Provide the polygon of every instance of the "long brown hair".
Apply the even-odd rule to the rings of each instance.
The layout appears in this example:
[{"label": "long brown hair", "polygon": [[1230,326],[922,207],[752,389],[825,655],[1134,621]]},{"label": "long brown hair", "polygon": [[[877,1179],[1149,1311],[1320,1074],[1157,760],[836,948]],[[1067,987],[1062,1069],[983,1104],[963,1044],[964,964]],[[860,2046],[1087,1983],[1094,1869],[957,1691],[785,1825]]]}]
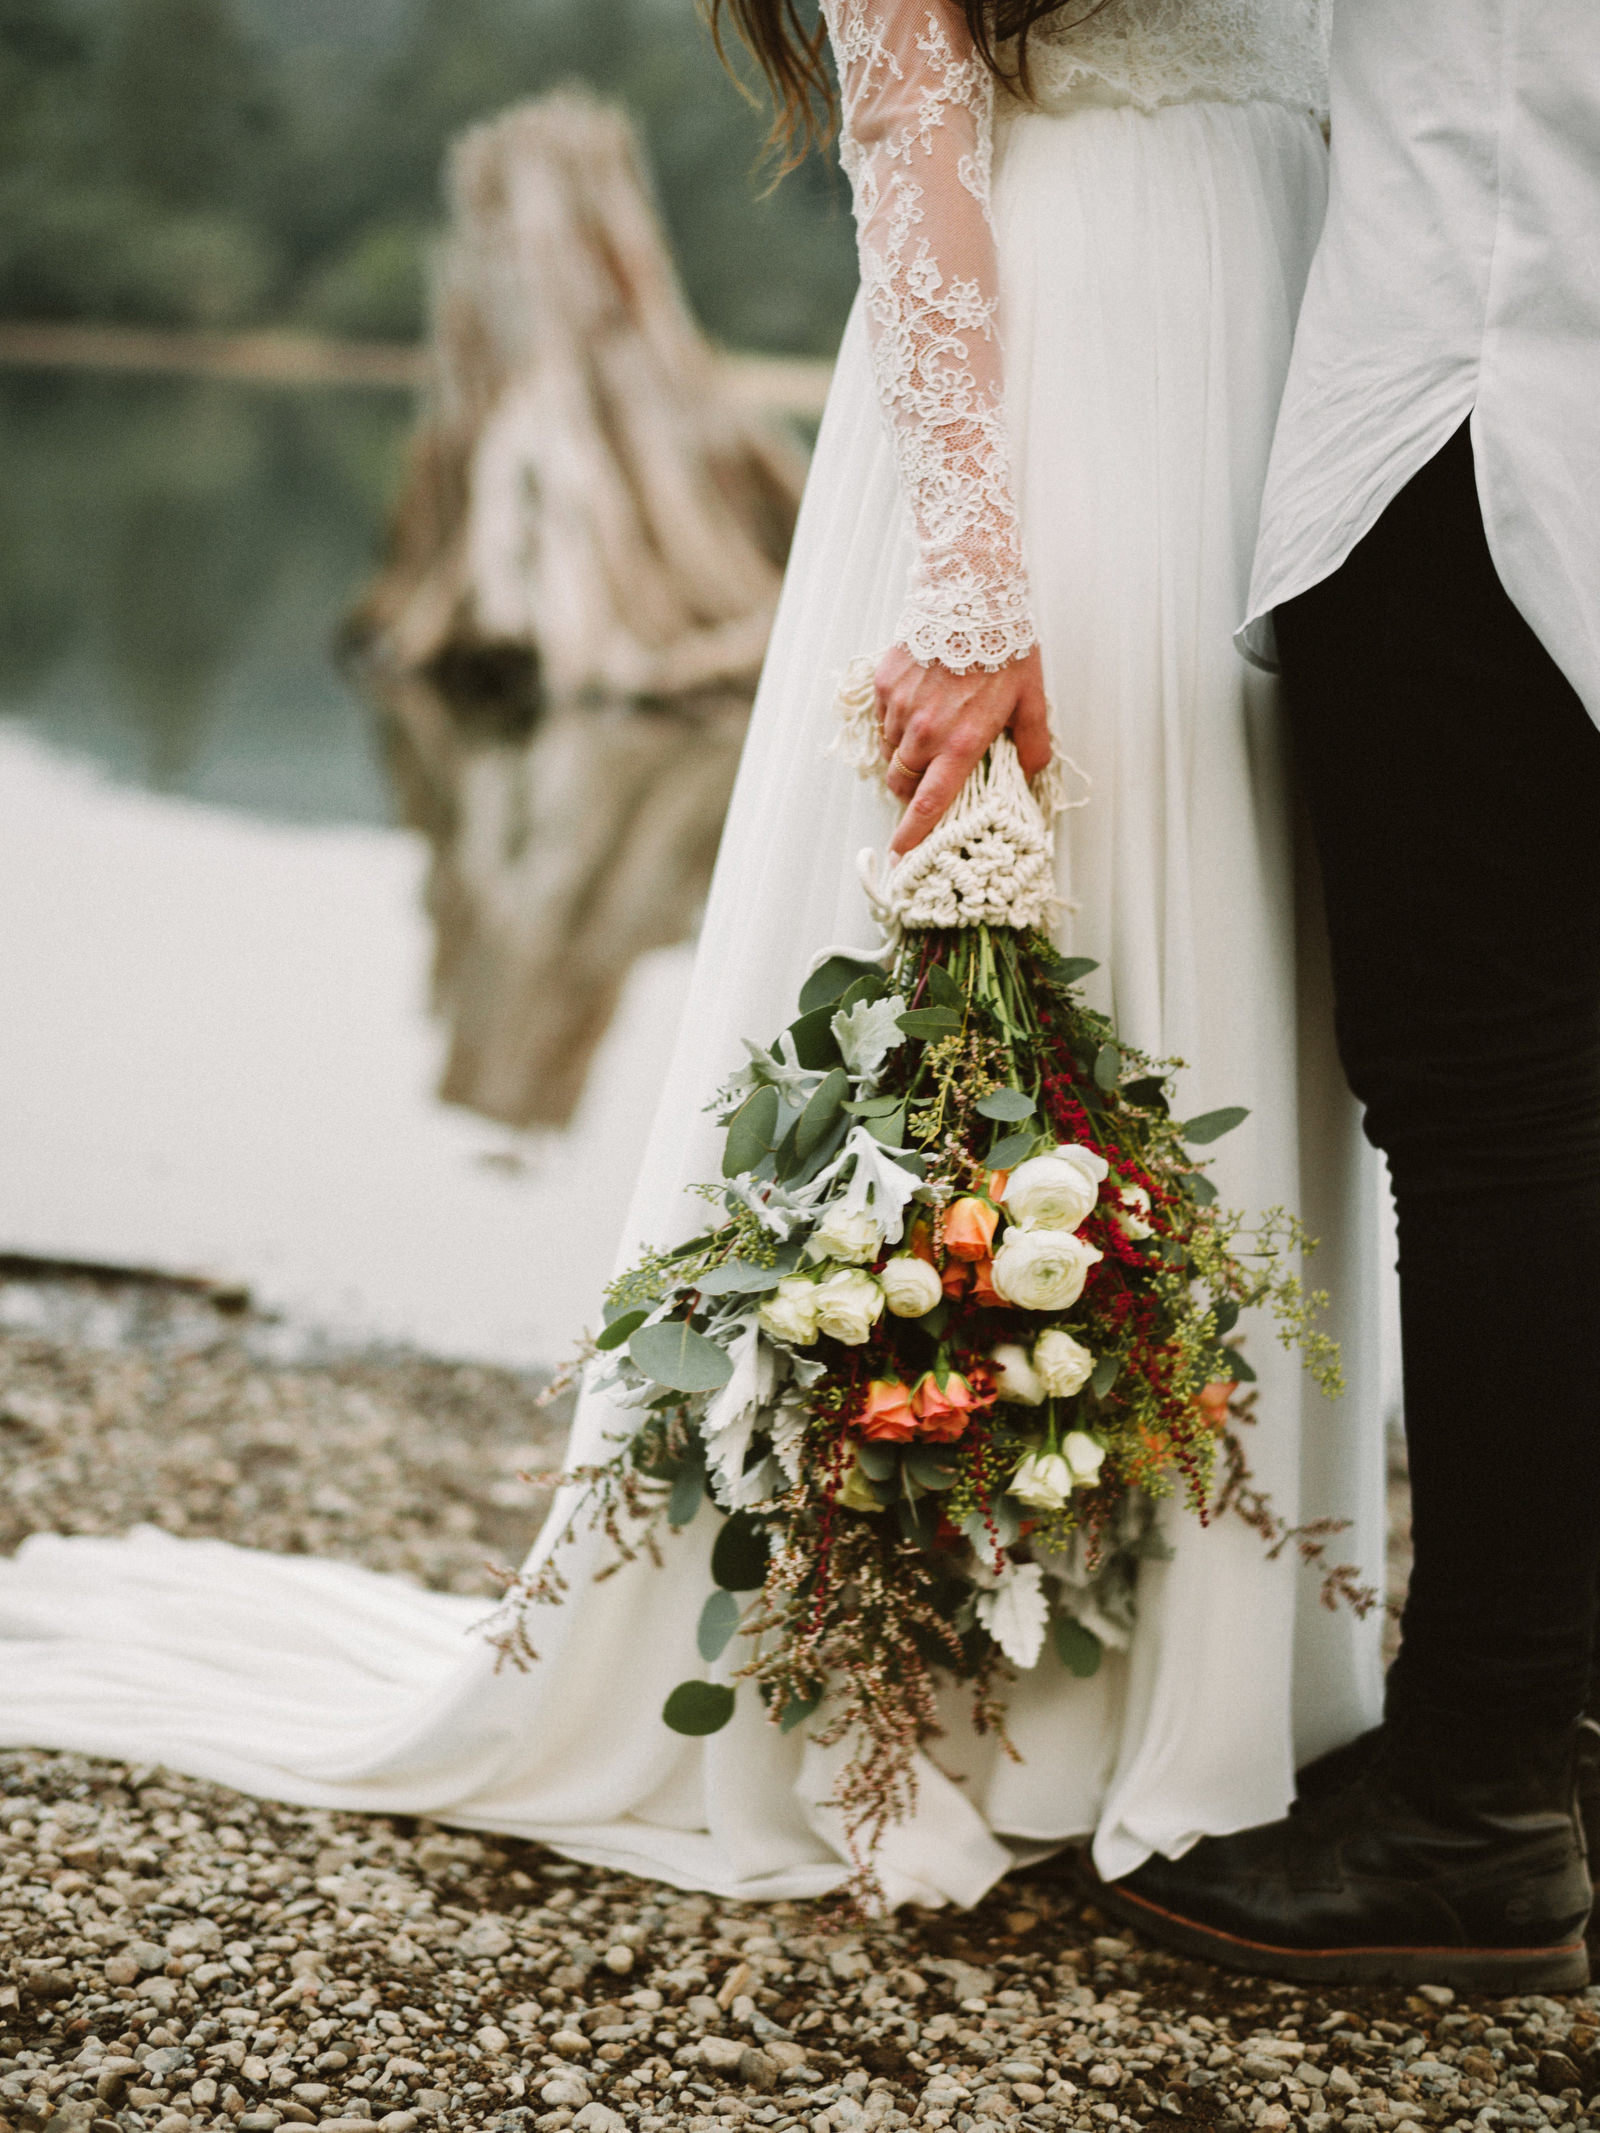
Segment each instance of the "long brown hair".
[{"label": "long brown hair", "polygon": [[[830,137],[835,116],[835,91],[826,56],[826,27],[820,20],[808,26],[799,0],[706,0],[713,37],[726,62],[724,31],[728,25],[755,60],[770,94],[775,114],[768,145],[780,155],[782,171],[795,167],[810,149]],[[1070,0],[960,0],[977,53],[995,74],[1028,89],[1028,38],[1038,22],[1063,10]],[[1090,0],[1077,19],[1098,11],[1106,0]],[[999,54],[1001,46],[1011,47],[1004,62]]]}]

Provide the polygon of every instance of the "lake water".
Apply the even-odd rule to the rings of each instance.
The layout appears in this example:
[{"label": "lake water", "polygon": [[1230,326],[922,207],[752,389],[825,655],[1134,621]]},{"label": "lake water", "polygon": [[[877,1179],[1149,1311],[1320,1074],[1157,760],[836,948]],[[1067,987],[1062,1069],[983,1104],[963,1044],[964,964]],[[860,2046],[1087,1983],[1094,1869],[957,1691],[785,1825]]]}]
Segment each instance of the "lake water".
[{"label": "lake water", "polygon": [[[13,373],[0,382],[0,1250],[194,1272],[249,1284],[263,1303],[331,1329],[514,1362],[557,1361],[589,1322],[619,1241],[638,1144],[647,1131],[738,744],[737,721],[690,722],[616,711],[518,736],[470,731],[425,692],[382,715],[342,677],[332,651],[339,623],[374,564],[411,417],[405,396],[341,389],[289,392],[213,382]],[[623,791],[646,821],[658,794],[679,827],[642,894],[611,899],[604,925],[576,889],[614,842],[604,809]]]}]

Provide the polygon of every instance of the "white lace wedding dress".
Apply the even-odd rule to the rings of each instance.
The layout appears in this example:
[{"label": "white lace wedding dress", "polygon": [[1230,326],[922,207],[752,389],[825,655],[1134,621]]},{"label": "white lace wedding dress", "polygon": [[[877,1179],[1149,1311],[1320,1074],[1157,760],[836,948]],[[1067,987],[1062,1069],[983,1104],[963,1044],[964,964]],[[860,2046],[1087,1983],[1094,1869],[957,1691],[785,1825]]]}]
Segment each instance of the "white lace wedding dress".
[{"label": "white lace wedding dress", "polygon": [[[1282,1512],[1350,1520],[1339,1552],[1381,1584],[1383,1535],[1376,1360],[1374,1183],[1333,1058],[1319,965],[1297,952],[1296,869],[1272,689],[1235,657],[1270,431],[1324,189],[1319,0],[1113,0],[1077,29],[1054,24],[1034,48],[1034,106],[995,95],[951,0],[829,0],[862,244],[863,295],[845,337],[658,1123],[646,1148],[625,1248],[686,1233],[703,1208],[683,1188],[719,1167],[703,1103],[754,1039],[781,1029],[815,950],[873,940],[854,860],[891,827],[885,802],[825,755],[837,672],[899,638],[926,659],[995,665],[1039,639],[1061,744],[1093,782],[1090,805],[1062,819],[1063,939],[1103,961],[1094,989],[1137,1046],[1184,1058],[1183,1108],[1252,1107],[1216,1165],[1231,1204],[1299,1208],[1323,1241],[1314,1277],[1334,1292],[1350,1390],[1329,1404],[1260,1328],[1249,1345],[1262,1383],[1251,1458]],[[347,1567],[141,1533],[126,1540],[36,1538],[0,1570],[0,1739],[152,1761],[295,1802],[406,1812],[543,1839],[575,1856],[734,1896],[805,1897],[842,1877],[824,1758],[801,1731],[780,1738],[748,1696],[723,1734],[685,1741],[659,1721],[666,1692],[691,1674],[715,1515],[706,1507],[667,1556],[595,1584],[607,1547],[580,1536],[566,1554],[571,1598],[533,1621],[538,1666],[501,1670],[476,1627],[485,1609]],[[1294,1762],[1371,1722],[1378,1694],[1377,1624],[1321,1608],[1315,1579],[1232,1519],[1208,1529],[1170,1514],[1171,1561],[1145,1565],[1133,1647],[1081,1682],[1046,1656],[1010,1699],[1017,1763],[971,1735],[958,1706],[881,1865],[892,1900],[973,1902],[1026,1844],[1092,1833],[1105,1872],[1282,1811]],[[594,1456],[613,1418],[589,1396],[575,1426],[575,1458]]]}]

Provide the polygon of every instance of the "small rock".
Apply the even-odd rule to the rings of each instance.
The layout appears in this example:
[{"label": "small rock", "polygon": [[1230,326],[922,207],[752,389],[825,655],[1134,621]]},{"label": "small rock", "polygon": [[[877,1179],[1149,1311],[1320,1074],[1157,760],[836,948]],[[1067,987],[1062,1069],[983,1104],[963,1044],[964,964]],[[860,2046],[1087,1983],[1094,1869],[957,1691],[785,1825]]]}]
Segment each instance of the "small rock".
[{"label": "small rock", "polygon": [[711,2071],[729,2073],[737,2071],[748,2047],[740,2040],[723,2038],[718,2036],[706,2036],[699,2047],[700,2063]]},{"label": "small rock", "polygon": [[616,1975],[627,1975],[634,1969],[636,1960],[634,1950],[626,1944],[617,1944],[606,1950],[603,1959],[605,1966]]},{"label": "small rock", "polygon": [[467,1929],[454,1944],[456,1951],[469,1958],[497,1958],[509,1952],[513,1945],[513,1936],[496,1916],[485,1916]]},{"label": "small rock", "polygon": [[279,2113],[270,2109],[257,2109],[244,2112],[234,2122],[236,2133],[274,2133],[280,2122]]},{"label": "small rock", "polygon": [[1419,1996],[1438,2008],[1446,2008],[1453,2005],[1456,1997],[1454,1989],[1440,1985],[1423,1985],[1418,1988]]},{"label": "small rock", "polygon": [[739,2079],[747,2086],[764,2093],[770,2092],[776,2087],[779,2071],[778,2062],[764,2050],[756,2047],[746,2046],[741,2053],[736,2069]]},{"label": "small rock", "polygon": [[327,2084],[316,2082],[301,2082],[293,2085],[290,2092],[296,2101],[306,2106],[317,2107],[327,2101],[332,2092]]},{"label": "small rock", "polygon": [[571,2059],[587,2057],[590,2049],[588,2038],[581,2032],[574,2030],[560,2030],[551,2035],[550,2049],[560,2056]]},{"label": "small rock", "polygon": [[416,2115],[408,2111],[392,2111],[377,2121],[378,2133],[413,2133],[418,2123]]},{"label": "small rock", "polygon": [[149,2002],[163,2013],[171,2011],[176,2002],[180,1988],[177,1980],[164,1977],[152,1977],[142,1980],[137,1989],[140,1997]]},{"label": "small rock", "polygon": [[1092,1942],[1092,1951],[1096,1957],[1102,1960],[1113,1961],[1125,1959],[1131,1953],[1131,1943],[1118,1937],[1108,1936],[1098,1936]]},{"label": "small rock", "polygon": [[502,2056],[509,2050],[510,2040],[506,2032],[492,2023],[477,2030],[474,2040],[480,2049],[491,2056]]},{"label": "small rock", "polygon": [[541,2098],[546,2105],[554,2107],[564,2105],[576,2107],[584,2105],[590,2100],[586,2084],[573,2073],[554,2075],[543,2084],[540,2090]]},{"label": "small rock", "polygon": [[582,2129],[582,2133],[627,2133],[626,2122],[620,2113],[599,2102],[590,2102],[579,2111],[572,2122],[574,2129]]},{"label": "small rock", "polygon": [[1087,2076],[1090,2086],[1109,2089],[1117,2086],[1122,2078],[1121,2069],[1107,2061],[1092,2065]]},{"label": "small rock", "polygon": [[49,2000],[71,1997],[77,1988],[72,1973],[46,1961],[27,1961],[22,1966],[22,1989],[34,2000]]},{"label": "small rock", "polygon": [[222,1932],[213,1920],[202,1918],[180,1922],[167,1933],[165,1940],[166,1952],[172,1956],[198,1952],[213,1953],[222,1948]]}]

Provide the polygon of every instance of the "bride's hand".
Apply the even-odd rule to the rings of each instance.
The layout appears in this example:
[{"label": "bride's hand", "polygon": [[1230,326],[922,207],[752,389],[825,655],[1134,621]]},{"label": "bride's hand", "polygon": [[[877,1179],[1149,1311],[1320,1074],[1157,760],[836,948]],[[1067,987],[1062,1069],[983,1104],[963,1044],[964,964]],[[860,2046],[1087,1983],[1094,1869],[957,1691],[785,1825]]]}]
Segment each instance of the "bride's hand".
[{"label": "bride's hand", "polygon": [[914,847],[934,828],[996,736],[1009,727],[1025,774],[1032,779],[1049,764],[1052,751],[1040,656],[1037,647],[996,672],[977,670],[958,675],[937,664],[920,665],[906,649],[894,646],[875,671],[888,790],[907,807],[889,848],[896,856]]}]

